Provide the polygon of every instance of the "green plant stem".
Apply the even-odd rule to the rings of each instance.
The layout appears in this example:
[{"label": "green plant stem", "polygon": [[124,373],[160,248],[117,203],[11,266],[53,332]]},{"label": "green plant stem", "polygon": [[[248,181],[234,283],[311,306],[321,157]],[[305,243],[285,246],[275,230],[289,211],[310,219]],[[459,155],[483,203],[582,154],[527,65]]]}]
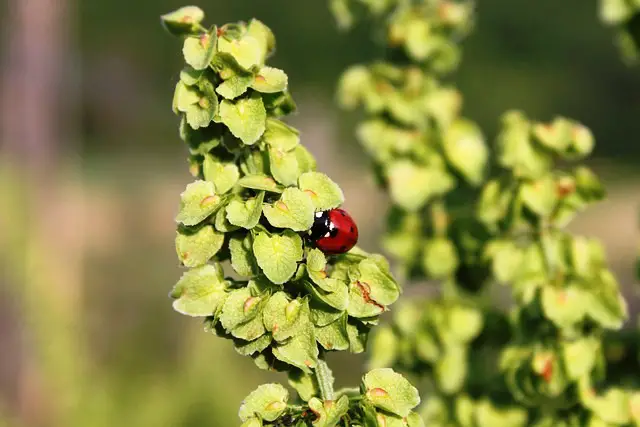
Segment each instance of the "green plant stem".
[{"label": "green plant stem", "polygon": [[333,388],[334,378],[331,370],[326,362],[323,358],[319,358],[317,366],[315,369],[315,373],[319,388],[321,397],[323,401],[330,401],[334,400],[334,392]]}]

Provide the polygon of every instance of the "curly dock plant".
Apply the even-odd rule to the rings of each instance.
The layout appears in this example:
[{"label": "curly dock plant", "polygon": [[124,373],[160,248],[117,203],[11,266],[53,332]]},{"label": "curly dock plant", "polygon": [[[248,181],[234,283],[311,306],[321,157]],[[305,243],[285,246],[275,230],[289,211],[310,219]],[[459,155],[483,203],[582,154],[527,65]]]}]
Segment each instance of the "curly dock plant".
[{"label": "curly dock plant", "polygon": [[[461,57],[458,41],[473,27],[474,2],[445,0],[332,0],[331,5],[340,25],[349,26],[360,13],[376,19],[377,38],[385,42],[386,57],[371,64],[353,66],[344,73],[339,85],[338,98],[343,107],[351,109],[361,106],[366,116],[357,129],[358,139],[370,156],[379,182],[389,193],[392,202],[383,246],[394,258],[404,279],[433,282],[440,295],[425,301],[405,304],[396,314],[390,326],[380,327],[373,340],[371,366],[391,366],[425,382],[429,395],[421,411],[428,426],[492,427],[497,426],[623,426],[640,424],[640,395],[638,380],[630,377],[623,384],[611,375],[623,358],[605,350],[610,340],[616,341],[628,311],[599,241],[570,234],[565,227],[577,213],[605,196],[597,177],[586,167],[572,165],[590,154],[594,144],[592,133],[581,124],[561,116],[546,124],[533,121],[517,110],[506,113],[492,154],[476,124],[459,116],[462,98],[456,89],[441,82],[442,76],[456,67]],[[493,284],[507,285],[513,306],[497,307],[488,294]]]},{"label": "curly dock plant", "polygon": [[360,388],[333,391],[333,378],[324,356],[330,351],[364,352],[369,330],[378,323],[378,318],[399,296],[400,290],[384,258],[355,248],[342,256],[325,256],[306,236],[314,222],[315,213],[342,205],[344,192],[329,177],[317,171],[315,159],[300,143],[299,132],[280,119],[296,109],[287,87],[287,74],[265,64],[275,47],[274,34],[259,20],[208,27],[202,26],[203,10],[190,5],[163,16],[161,21],[170,33],[182,38],[185,64],[175,88],[173,110],[180,118],[179,134],[189,149],[190,170],[195,179],[181,195],[176,238],[177,256],[187,269],[170,294],[175,310],[185,315],[204,318],[205,330],[231,341],[239,355],[251,357],[259,368],[288,372],[289,384],[297,391],[298,399],[290,399],[286,388],[278,384],[263,384],[247,397],[238,411],[244,426],[422,426],[421,418],[411,410],[420,402],[417,390],[403,377],[390,369],[375,369],[364,375]]}]

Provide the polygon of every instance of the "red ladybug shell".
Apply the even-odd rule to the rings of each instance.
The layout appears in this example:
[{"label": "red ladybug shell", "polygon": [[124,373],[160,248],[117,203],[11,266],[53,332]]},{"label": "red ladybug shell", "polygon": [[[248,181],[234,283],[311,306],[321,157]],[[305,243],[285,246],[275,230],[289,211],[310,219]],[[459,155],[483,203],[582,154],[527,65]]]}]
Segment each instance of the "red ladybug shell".
[{"label": "red ladybug shell", "polygon": [[334,209],[316,214],[316,221],[312,230],[312,237],[315,243],[316,247],[326,254],[342,254],[354,247],[358,239],[358,228],[351,216],[344,209]]}]

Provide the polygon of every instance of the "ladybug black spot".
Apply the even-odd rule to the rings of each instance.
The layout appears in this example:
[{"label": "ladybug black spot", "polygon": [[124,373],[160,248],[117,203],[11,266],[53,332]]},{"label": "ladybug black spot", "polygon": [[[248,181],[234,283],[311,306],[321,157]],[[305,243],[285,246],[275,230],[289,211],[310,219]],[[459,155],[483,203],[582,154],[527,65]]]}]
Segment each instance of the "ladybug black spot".
[{"label": "ladybug black spot", "polygon": [[342,252],[345,252],[347,248],[345,247],[347,246],[342,245],[340,248],[341,253]]},{"label": "ladybug black spot", "polygon": [[354,233],[352,232],[354,232],[354,228],[352,225],[350,228],[350,232]]},{"label": "ladybug black spot", "polygon": [[342,216],[345,217],[346,215],[344,211],[341,210],[339,211]]}]

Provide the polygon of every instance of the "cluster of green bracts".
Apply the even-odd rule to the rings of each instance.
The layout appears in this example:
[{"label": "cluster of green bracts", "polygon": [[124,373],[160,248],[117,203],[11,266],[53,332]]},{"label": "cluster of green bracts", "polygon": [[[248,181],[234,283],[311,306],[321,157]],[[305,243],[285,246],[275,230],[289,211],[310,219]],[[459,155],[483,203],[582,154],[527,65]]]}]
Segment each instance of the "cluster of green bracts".
[{"label": "cluster of green bracts", "polygon": [[265,64],[275,47],[275,37],[260,20],[208,28],[202,26],[203,11],[196,7],[186,7],[161,17],[166,30],[183,39],[184,66],[174,92],[173,111],[180,116],[180,136],[188,146],[190,169],[195,180],[183,191],[177,220],[176,251],[182,265],[188,268],[171,292],[174,309],[185,315],[204,318],[207,331],[231,340],[239,354],[252,357],[259,368],[286,371],[299,396],[298,402],[289,403],[286,388],[273,384],[261,386],[246,399],[239,414],[245,425],[304,425],[421,426],[421,420],[410,410],[420,402],[416,390],[401,376],[389,370],[372,371],[363,378],[362,392],[334,394],[331,373],[323,359],[324,352],[346,350],[356,353],[364,351],[370,328],[378,323],[378,318],[399,296],[400,290],[384,257],[368,254],[357,248],[343,255],[327,257],[306,238],[316,213],[341,206],[344,194],[337,184],[317,170],[314,158],[300,143],[299,132],[280,119],[296,109],[287,87],[287,74]]},{"label": "cluster of green bracts", "polygon": [[[342,24],[349,24],[360,9],[377,19],[389,52],[385,60],[349,68],[339,84],[338,98],[345,108],[361,107],[368,114],[357,130],[357,137],[373,161],[380,184],[387,189],[393,202],[384,246],[396,259],[405,278],[417,280],[438,280],[442,285],[442,296],[432,301],[405,304],[396,314],[391,325],[379,328],[372,343],[372,367],[390,366],[428,381],[431,392],[421,411],[428,426],[490,426],[623,425],[640,422],[640,411],[634,409],[638,396],[633,389],[613,388],[597,393],[596,386],[607,385],[601,335],[604,331],[620,329],[628,314],[616,280],[608,269],[601,245],[595,240],[572,235],[563,228],[585,207],[602,199],[604,191],[596,176],[587,168],[570,164],[589,155],[595,143],[589,130],[579,123],[559,116],[550,123],[535,123],[516,110],[505,114],[495,150],[495,168],[489,170],[489,152],[477,125],[459,116],[461,97],[454,88],[441,85],[438,76],[455,68],[460,56],[458,41],[472,27],[473,2],[445,0],[401,1],[333,0],[333,9]],[[484,295],[494,283],[508,285],[515,304],[508,313],[490,306]]]}]

